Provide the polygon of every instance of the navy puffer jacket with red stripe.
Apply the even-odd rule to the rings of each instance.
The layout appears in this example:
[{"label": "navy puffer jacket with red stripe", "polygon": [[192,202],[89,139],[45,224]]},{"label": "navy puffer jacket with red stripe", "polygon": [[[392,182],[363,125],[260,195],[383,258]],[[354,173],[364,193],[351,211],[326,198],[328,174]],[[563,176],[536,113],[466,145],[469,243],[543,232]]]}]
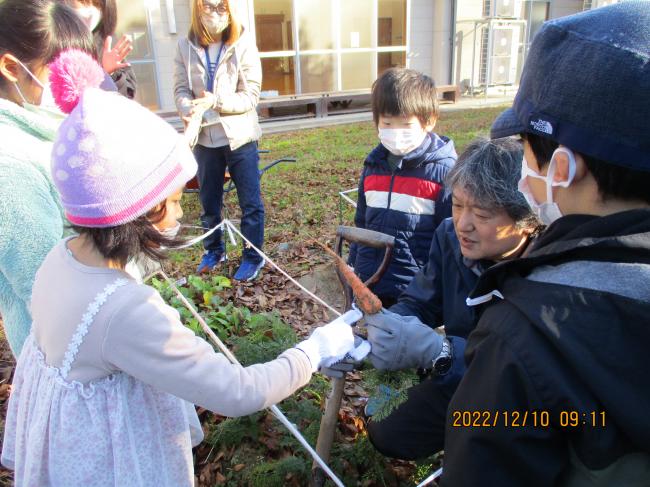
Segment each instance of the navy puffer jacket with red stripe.
[{"label": "navy puffer jacket with red stripe", "polygon": [[[451,215],[451,203],[443,185],[445,177],[456,161],[457,155],[453,143],[450,139],[431,133],[419,148],[406,155],[394,170],[387,160],[389,152],[381,143],[367,156],[360,180],[355,221],[355,226],[388,234],[396,237],[396,245],[390,265],[380,281],[372,289],[379,297],[396,298],[404,291],[413,277],[428,261],[429,250],[435,230],[442,221]],[[377,269],[383,257],[383,251],[359,245],[352,245],[349,262],[363,281],[367,280]]]}]

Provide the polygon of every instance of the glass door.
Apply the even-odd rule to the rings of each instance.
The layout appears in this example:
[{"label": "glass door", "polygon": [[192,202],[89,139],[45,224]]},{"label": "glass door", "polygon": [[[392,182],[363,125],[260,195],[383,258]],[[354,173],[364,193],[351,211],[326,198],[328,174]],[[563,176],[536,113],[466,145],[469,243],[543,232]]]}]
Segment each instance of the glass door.
[{"label": "glass door", "polygon": [[263,96],[270,97],[279,95],[345,91],[370,88],[376,77],[389,67],[406,66],[407,36],[407,0],[254,0],[254,11],[256,38],[262,60],[263,76]]},{"label": "glass door", "polygon": [[160,102],[156,72],[156,64],[149,25],[147,8],[143,0],[117,0],[118,22],[114,43],[124,34],[131,36],[134,50],[129,55],[128,59],[135,73],[137,81],[136,94],[136,100],[151,110],[159,110]]}]

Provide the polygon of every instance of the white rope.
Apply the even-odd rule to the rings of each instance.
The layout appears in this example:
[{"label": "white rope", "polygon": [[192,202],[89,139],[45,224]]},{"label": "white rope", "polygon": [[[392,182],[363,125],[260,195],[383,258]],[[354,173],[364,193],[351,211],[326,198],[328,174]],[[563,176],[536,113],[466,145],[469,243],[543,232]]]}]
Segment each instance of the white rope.
[{"label": "white rope", "polygon": [[[178,248],[187,248],[201,241],[223,226],[233,246],[237,244],[232,233],[236,233],[249,246],[255,250],[262,258],[311,298],[331,311],[337,316],[342,316],[340,312],[307,289],[281,268],[263,252],[250,242],[228,219],[224,219],[221,223],[214,227],[204,234],[189,241]],[[275,404],[268,408],[274,415],[291,433],[307,451],[337,487],[346,487],[307,441],[294,424],[289,421]],[[159,272],[198,322],[205,333],[214,344],[228,359],[233,364],[241,365],[232,353],[212,330],[194,307],[180,291],[169,277],[160,268]]]},{"label": "white rope", "polygon": [[[192,246],[200,242],[225,225],[224,220],[222,222],[201,235],[192,238],[188,240],[182,244],[174,247],[174,250],[178,250],[187,248]],[[183,228],[202,228],[205,232],[205,228],[192,225],[182,225]]]},{"label": "white rope", "polygon": [[[161,268],[158,272],[165,280],[185,306],[199,323],[201,327],[208,337],[214,344],[226,357],[231,363],[242,366],[234,355],[217,336],[190,302],[180,291],[171,279],[170,279]],[[334,482],[337,487],[345,487],[341,481],[325,462],[311,446],[293,423],[292,424],[275,404],[268,408],[274,415],[290,432],[308,452],[316,462],[330,478]]]},{"label": "white rope", "polygon": [[338,193],[340,197],[351,205],[355,208],[357,207],[357,202],[356,202],[349,197],[348,198],[347,194],[358,191],[358,188],[354,188],[349,190],[341,191]]},{"label": "white rope", "polygon": [[444,469],[440,468],[439,469],[435,471],[435,472],[425,479],[419,484],[415,487],[422,487],[429,484],[435,480],[437,480],[442,474],[443,470]]},{"label": "white rope", "polygon": [[340,312],[320,298],[306,288],[293,278],[281,268],[271,259],[247,239],[243,235],[229,220],[225,219],[222,223],[225,223],[227,228],[240,236],[244,242],[252,248],[262,257],[289,280],[314,300],[327,308],[337,316],[341,316]]},{"label": "white rope", "polygon": [[[182,244],[173,248],[177,250],[188,248],[200,242],[205,239],[217,230],[225,226],[225,220],[214,227],[206,231],[205,227],[201,226],[185,224],[182,225],[181,228],[194,228],[201,229],[205,232],[200,235],[189,239]],[[235,240],[229,227],[225,227],[225,232],[233,246],[237,246],[237,243]]]},{"label": "white rope", "polygon": [[[206,238],[217,230],[225,226],[225,232],[228,236],[230,241],[233,246],[237,245],[233,232],[240,236],[245,243],[252,248],[267,262],[282,274],[290,281],[315,301],[327,308],[337,316],[341,316],[340,312],[323,300],[307,289],[276,264],[271,258],[254,245],[234,226],[230,220],[226,219],[205,233],[197,237],[192,238],[174,249],[183,249],[195,245]],[[204,228],[192,225],[182,225],[186,228]]]}]

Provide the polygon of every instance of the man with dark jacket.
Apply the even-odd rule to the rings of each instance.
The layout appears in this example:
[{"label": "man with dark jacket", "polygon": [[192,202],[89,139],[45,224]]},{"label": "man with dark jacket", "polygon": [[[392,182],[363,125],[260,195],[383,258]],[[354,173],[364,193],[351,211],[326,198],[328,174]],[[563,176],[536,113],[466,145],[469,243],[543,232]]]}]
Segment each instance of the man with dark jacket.
[{"label": "man with dark jacket", "polygon": [[[511,137],[492,141],[480,138],[469,145],[447,177],[446,184],[451,193],[453,215],[439,226],[431,243],[428,264],[415,277],[394,306],[380,314],[367,317],[368,333],[372,348],[370,359],[376,368],[392,370],[418,365],[430,369],[434,355],[429,351],[434,347],[443,345],[445,339],[433,329],[443,325],[446,334],[454,344],[458,356],[463,341],[475,327],[478,318],[474,307],[467,306],[466,300],[482,273],[497,261],[515,258],[527,247],[531,236],[537,232],[539,221],[517,188],[518,174],[523,153],[521,142]],[[408,390],[408,399],[381,421],[373,420],[368,423],[369,439],[383,455],[410,460],[428,456],[442,450],[447,406],[460,377],[456,374],[434,374]],[[383,401],[381,396],[369,400],[365,413],[370,414]],[[415,326],[404,327],[407,321]],[[412,357],[418,363],[408,363]]]},{"label": "man with dark jacket", "polygon": [[485,271],[472,295],[474,302],[488,302],[475,330],[468,338],[465,357],[468,368],[449,406],[446,426],[444,473],[440,484],[445,487],[494,486],[650,486],[650,284],[650,28],[650,2],[630,1],[546,23],[533,42],[513,107],[502,114],[492,126],[493,138],[521,134],[524,141],[524,158],[520,188],[548,228],[524,258],[499,264]]}]

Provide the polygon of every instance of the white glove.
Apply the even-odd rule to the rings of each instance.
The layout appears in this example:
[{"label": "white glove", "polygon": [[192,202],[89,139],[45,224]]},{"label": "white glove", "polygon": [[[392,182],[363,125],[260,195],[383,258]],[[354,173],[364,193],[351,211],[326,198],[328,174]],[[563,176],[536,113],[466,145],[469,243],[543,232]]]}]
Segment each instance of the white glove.
[{"label": "white glove", "polygon": [[352,332],[352,328],[345,320],[343,316],[338,318],[326,325],[316,328],[308,339],[297,344],[296,347],[304,352],[308,357],[312,366],[312,371],[316,371],[323,366],[328,366],[344,358],[354,347],[354,336]]}]

